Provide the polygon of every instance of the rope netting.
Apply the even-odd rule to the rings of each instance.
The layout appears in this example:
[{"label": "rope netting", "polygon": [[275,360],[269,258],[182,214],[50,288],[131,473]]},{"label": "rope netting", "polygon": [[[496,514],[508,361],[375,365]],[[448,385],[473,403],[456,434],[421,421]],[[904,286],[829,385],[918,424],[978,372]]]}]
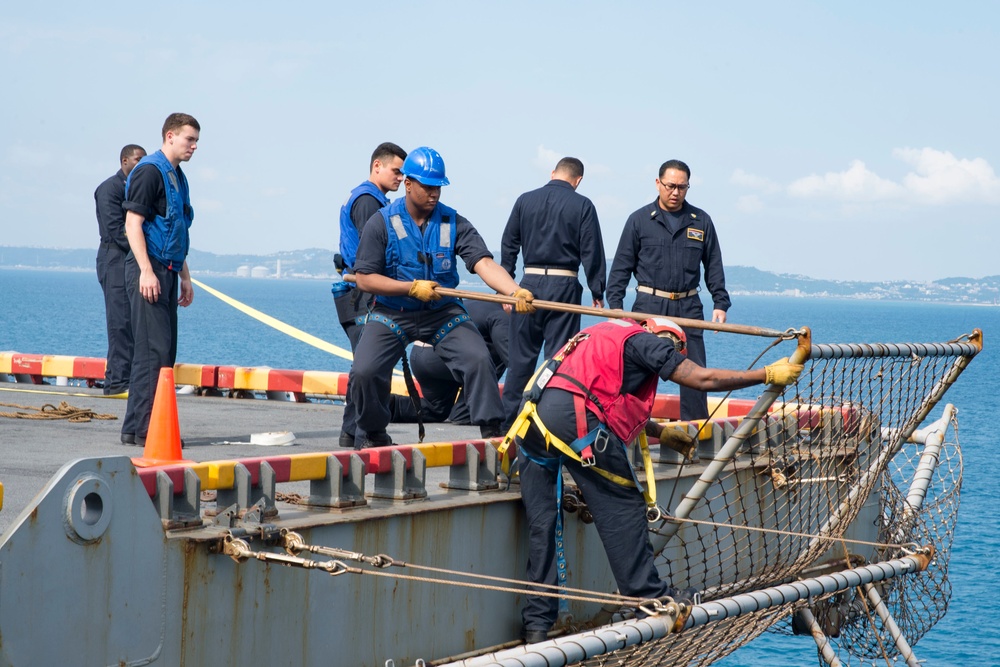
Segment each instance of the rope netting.
[{"label": "rope netting", "polygon": [[[959,502],[963,466],[955,422],[951,420],[953,438],[927,445],[910,438],[980,348],[966,338],[945,344],[855,345],[812,345],[803,375],[769,406],[767,394],[739,425],[725,426],[725,437],[700,443],[701,478],[679,476],[666,521],[650,524],[660,573],[674,588],[702,590],[701,601],[717,600],[907,555],[918,546],[936,550],[929,569],[871,585],[910,646],[944,615],[951,593],[947,572]],[[900,651],[866,590],[858,588],[773,606],[683,630],[660,639],[587,660],[586,665],[708,665],[768,630],[809,635],[807,609],[828,638],[842,665],[896,664]]]}]

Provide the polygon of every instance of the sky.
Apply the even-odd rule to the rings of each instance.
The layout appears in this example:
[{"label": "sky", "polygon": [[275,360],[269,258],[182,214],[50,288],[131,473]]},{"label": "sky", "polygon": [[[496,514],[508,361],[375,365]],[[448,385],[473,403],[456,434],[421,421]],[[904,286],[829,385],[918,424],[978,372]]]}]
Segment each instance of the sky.
[{"label": "sky", "polygon": [[1000,2],[952,2],[540,2],[287,3],[259,2],[59,2],[2,4],[0,21],[0,245],[75,248],[98,246],[93,189],[118,168],[118,151],[128,142],[159,149],[161,123],[170,112],[190,112],[203,126],[198,151],[186,166],[195,210],[192,247],[220,254],[256,254],[337,245],[339,209],[349,191],[367,177],[370,153],[382,140],[441,152],[450,182],[441,199],[472,221],[494,252],[516,196],[545,184],[559,157],[578,156],[587,170],[578,191],[595,202],[610,264],[627,215],[654,200],[657,169],[666,159],[682,159],[693,169],[688,200],[714,218],[726,264],[837,280],[927,280],[1000,274],[996,226],[1000,205],[1000,81]]}]

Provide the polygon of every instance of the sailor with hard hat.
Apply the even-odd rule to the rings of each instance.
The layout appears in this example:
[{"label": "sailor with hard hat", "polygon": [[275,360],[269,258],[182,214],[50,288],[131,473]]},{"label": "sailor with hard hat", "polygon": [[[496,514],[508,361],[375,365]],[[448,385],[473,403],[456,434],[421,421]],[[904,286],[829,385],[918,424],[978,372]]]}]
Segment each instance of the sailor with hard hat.
[{"label": "sailor with hard hat", "polygon": [[[500,447],[501,453],[517,441],[521,492],[527,516],[529,554],[526,577],[534,583],[566,586],[557,539],[560,530],[562,465],[566,467],[580,488],[603,543],[621,595],[649,600],[679,593],[658,576],[648,535],[646,509],[655,506],[655,486],[651,479],[638,480],[630,462],[627,448],[638,438],[647,461],[646,434],[659,438],[661,445],[683,452],[693,444],[686,432],[649,421],[659,378],[704,391],[732,390],[762,383],[785,385],[795,382],[803,367],[783,359],[762,369],[743,371],[704,368],[685,358],[685,333],[672,319],[655,317],[638,324],[630,320],[610,320],[587,328],[572,338],[560,352],[539,369],[525,391],[523,408]],[[558,617],[559,599],[529,594],[522,615],[524,637],[529,643],[543,640]]]},{"label": "sailor with hard hat", "polygon": [[486,346],[458,298],[442,297],[435,287],[456,288],[459,282],[456,260],[461,257],[469,271],[478,274],[487,285],[499,293],[517,298],[517,312],[533,312],[532,293],[522,288],[494,261],[481,236],[467,219],[439,201],[442,186],[449,184],[442,155],[429,147],[420,147],[410,152],[403,164],[405,195],[382,209],[366,224],[359,243],[354,267],[358,289],[377,295],[356,351],[350,381],[352,396],[357,412],[356,442],[361,446],[380,446],[392,443],[385,429],[391,418],[387,405],[391,387],[391,371],[411,341],[429,342],[456,376],[462,377],[473,424],[480,425],[483,437],[498,437],[503,414],[494,366]]}]

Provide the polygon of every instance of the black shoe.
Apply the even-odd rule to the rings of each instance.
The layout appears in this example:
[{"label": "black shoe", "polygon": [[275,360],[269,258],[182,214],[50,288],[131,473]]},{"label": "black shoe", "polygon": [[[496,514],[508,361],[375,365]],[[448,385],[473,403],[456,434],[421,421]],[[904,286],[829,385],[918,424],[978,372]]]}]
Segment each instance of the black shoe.
[{"label": "black shoe", "polygon": [[355,435],[348,433],[342,432],[339,437],[338,445],[340,448],[355,449],[356,447]]},{"label": "black shoe", "polygon": [[134,445],[137,443],[135,434],[129,433],[122,433],[120,437],[121,443],[125,445]]},{"label": "black shoe", "polygon": [[392,438],[384,431],[379,431],[377,432],[367,433],[362,445],[362,448],[369,448],[393,446]]},{"label": "black shoe", "polygon": [[502,428],[501,420],[494,420],[481,425],[480,424],[481,437],[485,439],[490,438],[498,438],[504,436],[505,432]]},{"label": "black shoe", "polygon": [[546,630],[532,629],[522,629],[522,637],[525,644],[531,644],[543,642],[548,640],[548,634]]}]

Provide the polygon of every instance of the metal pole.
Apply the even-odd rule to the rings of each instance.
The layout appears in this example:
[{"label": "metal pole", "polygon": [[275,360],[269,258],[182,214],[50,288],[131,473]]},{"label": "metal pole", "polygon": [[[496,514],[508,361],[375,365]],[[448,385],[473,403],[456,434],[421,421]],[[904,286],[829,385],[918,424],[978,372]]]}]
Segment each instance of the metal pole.
[{"label": "metal pole", "polygon": [[830,667],[842,667],[842,664],[832,647],[828,638],[819,625],[810,609],[806,607],[797,612],[800,616],[807,624],[820,652],[823,661]]},{"label": "metal pole", "polygon": [[915,442],[924,444],[924,449],[922,453],[906,498],[905,518],[909,519],[920,511],[929,486],[939,462],[939,458],[943,445],[945,432],[955,413],[954,404],[947,404],[941,418],[929,426],[914,433],[912,438]]},{"label": "metal pole", "polygon": [[[444,664],[439,667],[562,667],[628,647],[661,639],[676,631],[677,605],[668,605],[667,613],[638,620],[624,621],[590,631],[496,652],[491,654]],[[838,573],[800,581],[691,607],[683,626],[684,630],[764,610],[773,607],[801,601],[923,570],[927,567],[931,556],[922,554],[847,570]]]},{"label": "metal pole", "polygon": [[897,648],[904,659],[908,667],[919,667],[919,663],[904,635],[892,617],[887,607],[875,587],[866,583],[863,587],[868,598],[889,634],[893,639]]},{"label": "metal pole", "polygon": [[837,573],[799,581],[694,606],[684,625],[685,630],[718,621],[764,610],[774,606],[796,602],[861,586],[924,570],[929,564],[931,555],[920,553],[912,556],[846,570]]},{"label": "metal pole", "polygon": [[585,660],[629,647],[661,639],[674,631],[679,609],[675,604],[672,609],[660,616],[652,616],[639,620],[625,621],[586,632],[505,650],[486,655],[448,663],[439,667],[553,667],[577,664]]}]

